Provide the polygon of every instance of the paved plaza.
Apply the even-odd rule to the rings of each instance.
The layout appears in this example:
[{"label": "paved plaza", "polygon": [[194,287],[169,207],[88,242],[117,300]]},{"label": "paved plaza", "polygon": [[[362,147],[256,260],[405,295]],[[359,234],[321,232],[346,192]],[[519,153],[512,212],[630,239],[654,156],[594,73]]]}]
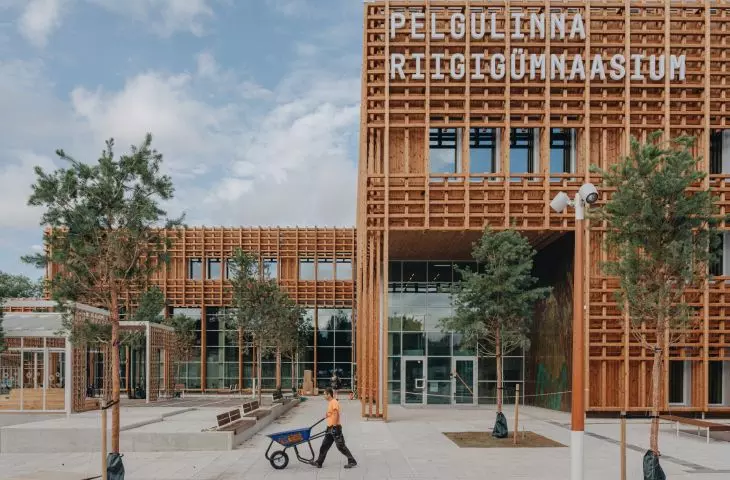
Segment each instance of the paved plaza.
[{"label": "paved plaza", "polygon": [[[263,455],[269,442],[264,434],[309,425],[321,418],[325,409],[325,401],[314,397],[298,406],[234,451],[214,452],[127,453],[124,458],[128,480],[226,479],[371,479],[375,480],[436,479],[526,479],[565,480],[569,478],[569,448],[503,449],[461,449],[444,436],[442,432],[491,430],[495,412],[490,409],[458,409],[450,408],[406,409],[390,406],[391,422],[361,420],[359,402],[342,401],[344,430],[348,445],[359,462],[358,469],[343,470],[344,459],[333,447],[323,469],[319,470],[291,459],[288,467],[280,472],[273,469]],[[664,468],[670,479],[717,480],[730,478],[730,443],[716,440],[707,445],[704,439],[685,433],[676,438],[672,425],[664,424],[661,439]],[[22,478],[62,478],[58,472],[78,472],[77,479],[98,476],[99,453],[71,453],[67,454],[0,454],[0,475],[3,479]],[[586,451],[586,478],[592,480],[619,479],[618,423],[614,420],[589,420],[587,426]],[[520,411],[521,426],[564,444],[569,445],[569,415],[525,406]],[[628,428],[628,479],[641,479],[641,458],[647,447],[649,423],[641,421],[631,421]],[[513,417],[508,413],[511,429]],[[44,476],[37,472],[49,472]]]}]

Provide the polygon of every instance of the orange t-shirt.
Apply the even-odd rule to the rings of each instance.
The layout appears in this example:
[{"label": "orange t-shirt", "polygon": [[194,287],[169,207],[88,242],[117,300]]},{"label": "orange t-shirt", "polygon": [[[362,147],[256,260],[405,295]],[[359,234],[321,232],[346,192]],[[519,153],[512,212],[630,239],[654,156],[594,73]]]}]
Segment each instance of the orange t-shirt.
[{"label": "orange t-shirt", "polygon": [[340,406],[338,401],[333,398],[328,402],[327,415],[326,413],[327,425],[330,427],[332,427],[340,424]]}]

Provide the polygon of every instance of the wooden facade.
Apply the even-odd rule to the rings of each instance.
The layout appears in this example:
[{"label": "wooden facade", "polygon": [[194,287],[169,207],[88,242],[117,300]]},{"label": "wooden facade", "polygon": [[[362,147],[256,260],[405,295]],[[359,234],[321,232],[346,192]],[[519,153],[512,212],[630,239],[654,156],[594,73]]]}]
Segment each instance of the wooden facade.
[{"label": "wooden facade", "polygon": [[[227,284],[225,262],[238,249],[258,254],[262,262],[269,261],[276,262],[275,278],[281,286],[299,305],[316,310],[320,308],[339,308],[351,311],[354,305],[354,283],[352,275],[337,274],[338,269],[334,268],[334,278],[323,278],[318,269],[314,267],[314,277],[303,279],[300,273],[300,262],[309,261],[315,266],[325,261],[334,265],[345,262],[349,264],[350,272],[354,268],[356,251],[355,232],[353,228],[258,228],[193,227],[164,232],[173,242],[169,251],[170,261],[151,278],[151,283],[161,288],[172,311],[181,308],[201,308],[200,339],[200,389],[188,387],[188,391],[215,391],[206,387],[207,375],[206,309],[226,307],[231,303],[231,294]],[[237,389],[241,389],[244,383],[244,347],[239,345]],[[191,259],[200,261],[200,278],[191,278],[190,264]],[[208,260],[220,261],[216,275],[210,275]],[[132,305],[139,292],[130,292],[127,301]],[[316,351],[316,327],[313,345]],[[315,352],[314,367],[316,372],[317,359]],[[277,379],[281,375],[277,364]]]},{"label": "wooden facade", "polygon": [[[693,135],[704,170],[710,171],[710,134],[730,127],[730,2],[723,0],[687,1],[517,0],[373,0],[364,4],[361,131],[357,223],[357,353],[359,386],[364,416],[388,418],[385,395],[388,330],[386,311],[389,260],[467,257],[472,242],[487,225],[496,230],[513,226],[528,235],[538,247],[573,229],[572,212],[557,215],[548,204],[559,190],[573,196],[582,183],[590,181],[600,186],[600,179],[589,171],[590,164],[607,168],[627,154],[631,136],[644,140],[651,131],[662,130],[665,139],[681,135]],[[607,254],[602,241],[602,225],[588,224],[586,260],[587,340],[589,411],[645,411],[649,408],[651,357],[629,331],[629,322],[622,316],[613,298],[616,282],[604,275],[598,267]],[[620,80],[593,78],[567,80],[524,76],[474,79],[472,54],[484,54],[485,62],[497,52],[504,54],[508,62],[512,53],[581,54],[589,71],[589,60],[599,54],[605,60],[617,53],[628,59],[635,53],[664,59],[665,78],[653,81],[645,64],[642,79],[626,75]],[[683,334],[680,342],[665,354],[665,367],[672,360],[688,360],[693,373],[691,402],[674,410],[708,411],[725,409],[708,405],[708,372],[710,361],[730,361],[729,284],[722,278],[687,294],[700,311],[701,329]],[[435,127],[471,132],[472,128],[498,128],[498,167],[491,173],[470,172],[470,142],[460,139],[461,169],[444,174],[431,171],[429,134]],[[513,36],[517,12],[521,12],[524,31],[531,13],[581,15],[586,28],[586,38]],[[527,173],[510,173],[510,133],[514,127],[537,130],[540,161],[536,169]],[[550,132],[554,127],[576,131],[576,162],[570,173],[550,173]],[[472,12],[496,17],[491,26],[508,33],[497,39],[488,33],[478,40],[471,37]],[[713,172],[706,181],[720,198],[721,213],[728,214],[728,174]],[[447,69],[455,55],[463,55],[466,74],[435,79],[436,68]],[[420,71],[412,60],[405,63],[402,77],[391,66],[395,54],[424,56]],[[685,55],[685,80],[670,79],[670,55]],[[453,14],[463,14],[467,33],[457,40],[449,35]],[[394,33],[390,29],[394,12],[402,13],[408,22]],[[419,14],[422,35],[412,36],[411,14]],[[443,38],[433,39],[433,32],[447,33]],[[611,193],[602,191],[601,202]],[[665,368],[665,388],[670,382]]]}]

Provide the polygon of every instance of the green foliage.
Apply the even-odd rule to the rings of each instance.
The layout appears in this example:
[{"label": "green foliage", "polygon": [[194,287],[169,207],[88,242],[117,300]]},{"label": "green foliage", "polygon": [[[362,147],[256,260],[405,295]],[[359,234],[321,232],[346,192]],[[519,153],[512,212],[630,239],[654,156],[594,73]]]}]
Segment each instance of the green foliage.
[{"label": "green foliage", "polygon": [[5,337],[3,326],[3,322],[4,312],[3,308],[4,304],[4,298],[0,295],[0,353],[2,353],[6,350]]},{"label": "green foliage", "polygon": [[143,292],[139,299],[139,303],[130,316],[129,320],[134,321],[156,323],[162,323],[164,319],[164,311],[166,303],[163,292],[157,286],[153,286]]},{"label": "green foliage", "polygon": [[472,257],[484,266],[483,274],[466,269],[458,269],[464,280],[454,295],[455,315],[442,321],[442,329],[462,333],[465,346],[475,347],[481,355],[501,355],[496,347],[498,336],[504,352],[518,347],[529,348],[529,330],[535,302],[544,298],[550,292],[550,288],[536,287],[537,279],[531,275],[535,252],[526,238],[513,230],[494,232],[487,229],[474,247]]},{"label": "green foliage", "polygon": [[29,298],[40,297],[43,292],[43,286],[42,279],[35,281],[23,275],[14,275],[0,271],[0,354],[6,349],[3,325],[3,318],[4,316],[3,307],[5,299],[18,298]]},{"label": "green foliage", "polygon": [[168,259],[166,249],[172,242],[158,227],[172,228],[181,224],[181,219],[168,220],[160,204],[171,199],[174,191],[170,177],[161,173],[162,155],[151,148],[152,137],[148,134],[140,147],[131,147],[131,153],[115,158],[113,140],[109,140],[97,163],[93,165],[74,160],[61,150],[56,151],[59,158],[69,166],[49,173],[36,166],[37,179],[28,203],[45,209],[40,225],[51,227],[45,232],[45,242],[50,247],[46,253],[24,257],[25,261],[42,268],[51,263],[57,264],[63,272],[50,280],[50,290],[54,298],[64,301],[81,301],[109,309],[114,322],[118,317],[116,307],[120,293],[141,284]]},{"label": "green foliage", "polygon": [[195,327],[196,323],[194,319],[181,315],[175,315],[163,321],[165,324],[174,328],[175,336],[173,347],[172,355],[174,362],[184,362],[190,360],[194,350],[196,339]]},{"label": "green foliage", "polygon": [[694,316],[693,308],[684,301],[683,295],[688,287],[699,285],[708,277],[708,264],[716,258],[715,248],[718,244],[717,227],[720,220],[711,191],[700,188],[705,176],[689,149],[694,141],[685,137],[675,139],[672,146],[656,142],[661,132],[656,132],[645,145],[633,139],[631,156],[606,171],[595,169],[603,175],[604,185],[615,190],[607,204],[595,213],[595,218],[607,222],[608,230],[605,241],[617,259],[606,263],[606,272],[620,279],[620,289],[617,295],[620,308],[626,304],[633,323],[672,329],[689,326]]},{"label": "green foliage", "polygon": [[24,275],[14,275],[0,271],[0,298],[34,298],[42,296],[43,290],[43,283],[42,279],[34,281]]},{"label": "green foliage", "polygon": [[70,303],[59,300],[57,310],[63,314],[61,327],[56,335],[63,336],[68,335],[71,344],[77,346],[83,346],[100,347],[111,342],[111,325],[108,323],[96,323],[89,321],[78,321],[75,317],[74,306]]},{"label": "green foliage", "polygon": [[266,279],[259,267],[259,257],[238,249],[229,261],[231,272],[230,286],[232,295],[231,309],[226,313],[226,323],[236,336],[240,330],[252,336],[254,345],[263,353],[276,349],[292,351],[299,347],[301,335],[298,328],[304,328],[303,311],[279,287],[275,280]]}]

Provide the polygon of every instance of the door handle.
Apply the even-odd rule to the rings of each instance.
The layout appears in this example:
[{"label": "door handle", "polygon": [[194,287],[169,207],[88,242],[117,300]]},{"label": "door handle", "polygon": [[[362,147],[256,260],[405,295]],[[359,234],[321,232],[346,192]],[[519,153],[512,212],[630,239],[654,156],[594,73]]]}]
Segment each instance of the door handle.
[{"label": "door handle", "polygon": [[424,388],[424,384],[425,380],[421,378],[422,379],[416,379],[415,382],[415,388],[418,389],[423,390]]}]

